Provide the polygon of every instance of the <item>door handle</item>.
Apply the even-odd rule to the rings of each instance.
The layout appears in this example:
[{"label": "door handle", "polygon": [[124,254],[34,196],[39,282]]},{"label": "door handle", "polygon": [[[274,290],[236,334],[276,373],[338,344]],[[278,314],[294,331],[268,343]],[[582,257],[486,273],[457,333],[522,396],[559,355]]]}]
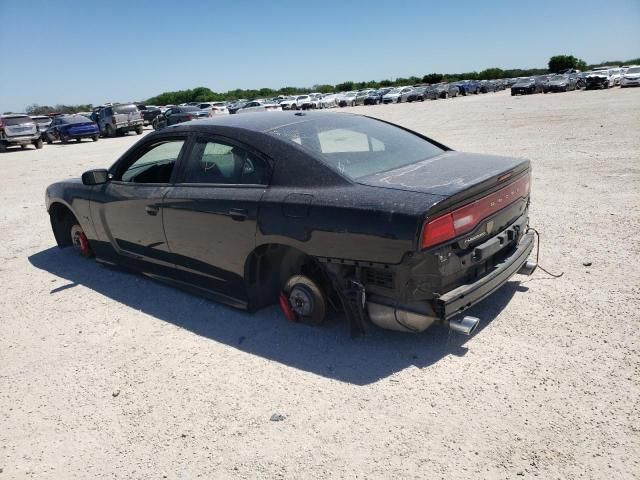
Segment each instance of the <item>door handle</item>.
[{"label": "door handle", "polygon": [[146,206],[145,209],[146,213],[151,216],[155,216],[157,215],[159,210],[158,207],[152,206]]},{"label": "door handle", "polygon": [[229,210],[229,214],[231,218],[237,221],[244,221],[248,216],[248,210],[244,209],[237,208],[233,208]]}]

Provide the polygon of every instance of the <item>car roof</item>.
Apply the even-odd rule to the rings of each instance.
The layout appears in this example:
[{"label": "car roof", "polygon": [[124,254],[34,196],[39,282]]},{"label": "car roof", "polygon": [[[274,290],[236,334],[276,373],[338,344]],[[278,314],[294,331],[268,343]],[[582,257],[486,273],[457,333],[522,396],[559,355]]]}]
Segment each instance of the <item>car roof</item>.
[{"label": "car roof", "polygon": [[311,119],[324,118],[334,118],[333,115],[348,115],[353,116],[354,114],[339,112],[316,112],[280,111],[269,112],[249,113],[241,115],[215,116],[183,123],[163,129],[162,132],[169,129],[182,130],[202,129],[215,126],[237,128],[261,132],[265,132],[282,126],[305,122]]},{"label": "car roof", "polygon": [[0,117],[3,118],[13,118],[28,117],[28,115],[26,114],[17,114],[13,113],[15,114],[11,114],[1,115]]}]

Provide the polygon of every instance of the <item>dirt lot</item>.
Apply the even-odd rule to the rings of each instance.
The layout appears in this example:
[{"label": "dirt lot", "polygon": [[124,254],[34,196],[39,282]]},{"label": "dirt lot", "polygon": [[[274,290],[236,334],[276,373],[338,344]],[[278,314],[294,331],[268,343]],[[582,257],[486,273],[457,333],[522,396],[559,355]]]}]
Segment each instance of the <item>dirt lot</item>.
[{"label": "dirt lot", "polygon": [[[417,336],[372,329],[366,337],[351,341],[345,324],[337,321],[319,329],[288,324],[275,308],[251,316],[139,277],[105,268],[55,247],[43,201],[45,187],[52,182],[109,164],[139,137],[134,136],[1,154],[0,221],[0,455],[0,478],[76,479],[317,478],[477,478],[611,479],[640,477],[640,315],[640,88],[511,98],[507,92],[421,103],[351,109],[413,128],[459,150],[530,157],[534,167],[532,223],[542,234],[541,264],[565,276],[555,280],[539,270],[532,278],[518,277],[471,312],[482,319],[482,328],[469,340],[436,328]],[[270,421],[273,414],[285,416],[283,421]]]}]

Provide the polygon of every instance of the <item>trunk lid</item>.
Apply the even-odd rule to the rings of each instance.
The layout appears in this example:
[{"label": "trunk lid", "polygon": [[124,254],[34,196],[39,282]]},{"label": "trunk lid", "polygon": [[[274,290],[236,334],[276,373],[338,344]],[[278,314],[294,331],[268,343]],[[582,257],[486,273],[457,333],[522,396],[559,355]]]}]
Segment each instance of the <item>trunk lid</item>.
[{"label": "trunk lid", "polygon": [[520,174],[529,169],[530,164],[529,160],[490,155],[486,155],[447,151],[440,155],[410,165],[364,177],[358,179],[358,183],[370,186],[390,189],[426,193],[444,198],[435,208],[440,210],[490,191],[499,185],[505,185]]}]

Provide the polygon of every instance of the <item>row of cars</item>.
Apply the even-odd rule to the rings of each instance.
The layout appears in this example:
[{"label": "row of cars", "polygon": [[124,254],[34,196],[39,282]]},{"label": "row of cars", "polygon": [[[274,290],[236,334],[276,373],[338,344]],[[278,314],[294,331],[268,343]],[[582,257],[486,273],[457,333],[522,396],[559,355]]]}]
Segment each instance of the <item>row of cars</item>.
[{"label": "row of cars", "polygon": [[9,114],[0,116],[0,152],[11,146],[18,146],[22,148],[32,145],[37,149],[41,149],[44,142],[51,143],[55,141],[66,143],[72,140],[80,141],[85,138],[89,138],[96,142],[99,138],[99,131],[95,123],[83,115],[76,114],[72,115],[58,115],[54,117],[44,116],[31,116],[24,114]]},{"label": "row of cars", "polygon": [[640,66],[631,66],[627,67],[597,67],[587,72],[571,71],[555,75],[543,75],[518,79],[511,87],[511,96],[540,93],[563,92],[580,89],[594,89],[611,88],[617,86],[623,87],[640,86]]},{"label": "row of cars", "polygon": [[411,86],[389,87],[375,89],[371,88],[337,93],[314,93],[290,96],[283,96],[267,99],[256,99],[252,100],[242,99],[227,104],[228,113],[232,114],[254,112],[259,111],[319,109],[365,105],[372,105],[430,100],[492,92],[505,89],[508,84],[506,80],[487,80],[483,81],[471,80],[466,80],[455,83],[421,84]]}]

